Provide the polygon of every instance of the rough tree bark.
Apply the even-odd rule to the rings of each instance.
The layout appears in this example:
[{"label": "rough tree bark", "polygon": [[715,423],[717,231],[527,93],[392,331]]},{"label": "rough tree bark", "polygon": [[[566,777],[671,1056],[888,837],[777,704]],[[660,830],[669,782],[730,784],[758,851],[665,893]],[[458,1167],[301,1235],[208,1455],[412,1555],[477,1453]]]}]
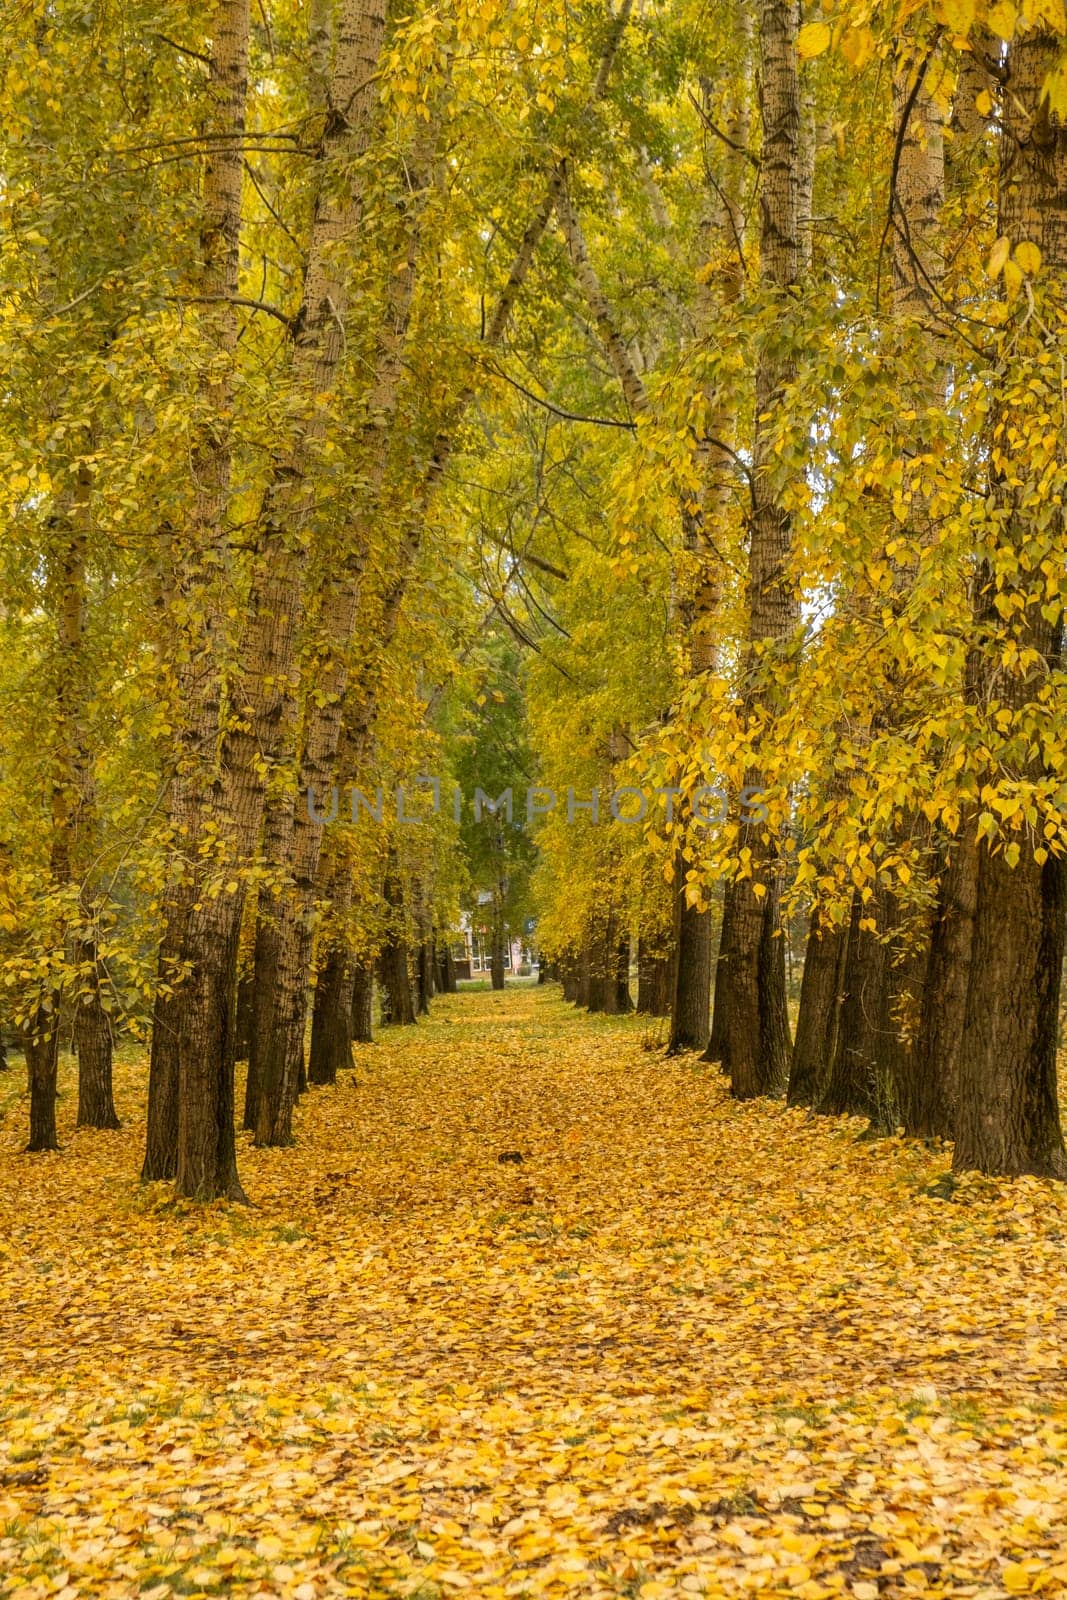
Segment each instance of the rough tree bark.
[{"label": "rough tree bark", "polygon": [[[194,289],[212,308],[204,314],[206,336],[221,354],[204,388],[213,419],[196,440],[192,473],[193,493],[188,532],[171,537],[172,589],[188,618],[172,663],[175,708],[181,719],[170,801],[171,824],[181,858],[166,891],[151,1044],[146,1150],[141,1176],[146,1180],[176,1177],[178,1169],[183,1044],[187,1060],[212,1024],[206,1012],[194,1023],[194,984],[185,982],[185,964],[200,959],[201,932],[193,928],[198,846],[210,814],[219,801],[217,754],[221,726],[223,605],[218,576],[229,568],[230,433],[224,421],[231,413],[231,369],[239,331],[236,305],[240,244],[240,220],[249,33],[249,0],[220,0],[213,21],[206,133],[211,136],[204,159],[200,256]],[[213,1135],[201,1127],[200,1113],[187,1122],[205,1148],[205,1160],[185,1159],[181,1181],[186,1192],[227,1193],[242,1198],[232,1134],[220,1125],[228,1092],[222,1082],[208,1090],[216,1125]],[[225,1075],[225,1064],[217,1063],[215,1078]]]},{"label": "rough tree bark", "polygon": [[817,908],[812,914],[805,956],[797,1023],[786,1102],[792,1106],[813,1106],[819,1103],[836,1053],[849,933],[848,925],[825,923]]},{"label": "rough tree bark", "polygon": [[[730,26],[734,50],[724,112],[726,141],[704,131],[704,215],[701,227],[701,253],[705,263],[697,303],[698,335],[711,340],[722,318],[728,318],[742,295],[745,277],[745,180],[750,166],[751,112],[750,65],[753,35],[753,8],[743,3],[735,6]],[[683,518],[684,549],[692,570],[679,595],[679,614],[686,640],[689,677],[712,676],[720,671],[720,630],[723,595],[723,551],[730,546],[730,523],[737,510],[738,474],[734,447],[737,431],[737,396],[722,383],[706,389],[707,418],[696,461],[699,480],[700,507]],[[705,1060],[724,1060],[727,985],[720,981],[729,932],[729,889],[726,885],[718,956],[713,956],[713,913],[680,904],[677,922],[669,1051],[680,1047],[704,1050]],[[676,859],[676,878],[683,882],[689,859],[683,848]],[[710,84],[703,85],[705,116],[714,104]]]},{"label": "rough tree bark", "polygon": [[354,1042],[369,1044],[373,1042],[372,1019],[373,997],[373,967],[370,962],[363,960],[356,962],[353,970],[351,1034]]},{"label": "rough tree bark", "polygon": [[335,1084],[338,1070],[351,1065],[352,1013],[352,975],[346,967],[341,953],[333,949],[319,970],[314,992],[311,1043],[308,1064],[308,1081],[311,1086]]},{"label": "rough tree bark", "polygon": [[383,891],[384,899],[390,910],[390,922],[380,951],[378,963],[382,987],[383,1019],[394,1025],[414,1026],[416,1018],[411,978],[411,966],[402,886],[393,869],[386,876]]},{"label": "rough tree bark", "polygon": [[26,1061],[30,1096],[29,1139],[26,1148],[28,1152],[41,1152],[58,1149],[56,1121],[56,1098],[59,1046],[57,993],[50,1008],[38,1007],[35,1013],[23,1026],[21,1034]]},{"label": "rough tree bark", "polygon": [[[782,865],[776,840],[768,825],[743,812],[739,817],[738,848],[751,850],[752,876],[734,881],[730,957],[722,969],[726,987],[726,1054],[733,1093],[738,1098],[785,1092],[791,1051],[785,984],[784,940],[779,936]],[[779,706],[769,667],[797,629],[798,604],[788,570],[792,544],[791,517],[784,504],[778,437],[783,393],[795,373],[793,359],[778,330],[761,341],[755,372],[755,421],[747,594],[748,619],[741,722],[770,728]],[[801,156],[801,110],[797,50],[798,8],[794,0],[761,0],[759,11],[759,98],[763,135],[759,185],[760,274],[766,305],[786,309],[799,281],[801,266],[799,211]],[[766,780],[754,761],[745,773],[744,786],[753,795],[763,789]]]},{"label": "rough tree bark", "polygon": [[[1059,1000],[1064,950],[1065,880],[1064,863],[1052,854],[1042,861],[1035,854],[1036,839],[1022,836],[1014,869],[1003,840],[978,841],[969,979],[958,1075],[959,1099],[953,1169],[1067,1178],[1067,1163],[1058,1108],[1056,1054]],[[1062,40],[1043,22],[1036,22],[1008,45],[1002,109],[999,233],[1013,244],[1036,243],[1043,256],[1042,289],[1061,314],[1067,281],[1067,127],[1051,108],[1044,89],[1062,53]],[[1015,467],[1007,471],[997,460],[1005,446],[996,443],[992,487],[1001,514],[995,551],[977,575],[977,615],[981,627],[974,673],[990,716],[1001,706],[1014,713],[1039,695],[1047,671],[1060,664],[1063,618],[1046,615],[1044,577],[1024,560],[1028,545],[1048,536],[1034,526],[1035,509]],[[1045,316],[1026,323],[1014,338],[1011,361],[1036,361],[1048,346],[1059,352]],[[1026,783],[1045,776],[1039,756],[1018,760],[1011,775]],[[1011,400],[998,397],[992,439],[1017,419]],[[1016,605],[1005,622],[995,603],[1005,588]],[[1019,651],[1014,667],[1004,667],[1004,646],[1009,639]]]}]

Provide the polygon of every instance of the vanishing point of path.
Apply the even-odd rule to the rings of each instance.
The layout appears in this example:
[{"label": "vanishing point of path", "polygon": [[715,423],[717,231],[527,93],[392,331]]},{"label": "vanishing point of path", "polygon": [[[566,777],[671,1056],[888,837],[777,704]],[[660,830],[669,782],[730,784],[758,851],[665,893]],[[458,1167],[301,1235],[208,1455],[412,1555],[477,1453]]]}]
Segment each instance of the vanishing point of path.
[{"label": "vanishing point of path", "polygon": [[419,1028],[386,1030],[338,1086],[302,1100],[294,1150],[239,1151],[252,1208],[174,1206],[166,1186],[138,1185],[146,1065],[132,1058],[117,1071],[123,1132],[75,1131],[71,1063],[63,1065],[59,1155],[23,1156],[22,1071],[0,1077],[0,1596],[34,1597],[217,1595],[274,1597],[623,1596],[994,1596],[1067,1590],[1067,1200],[1048,1184],[945,1181],[947,1155],[900,1142],[858,1143],[859,1123],[823,1122],[775,1105],[734,1105],[714,1068],[661,1058],[643,1021],[583,1018],[546,987],[440,998]]}]

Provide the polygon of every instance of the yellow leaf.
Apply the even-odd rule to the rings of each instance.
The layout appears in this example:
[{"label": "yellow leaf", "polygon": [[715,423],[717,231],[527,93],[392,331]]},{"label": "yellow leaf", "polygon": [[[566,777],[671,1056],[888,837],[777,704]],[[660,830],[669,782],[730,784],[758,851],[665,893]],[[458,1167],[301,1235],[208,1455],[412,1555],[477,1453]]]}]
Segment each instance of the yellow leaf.
[{"label": "yellow leaf", "polygon": [[994,245],[990,253],[986,267],[986,271],[989,277],[994,279],[1000,274],[1009,258],[1011,245],[1009,239],[1005,236],[1001,236]]},{"label": "yellow leaf", "polygon": [[797,40],[797,52],[801,60],[813,59],[826,51],[831,41],[831,29],[827,23],[810,23],[801,28]]},{"label": "yellow leaf", "polygon": [[957,37],[965,37],[969,32],[975,19],[976,9],[975,0],[940,0],[937,10],[937,18]]},{"label": "yellow leaf", "polygon": [[1011,0],[996,0],[988,9],[986,21],[990,30],[1004,40],[1010,40],[1014,35],[1017,22],[1017,9]]},{"label": "yellow leaf", "polygon": [[1014,258],[1019,267],[1026,276],[1031,277],[1035,276],[1040,270],[1042,262],[1042,254],[1038,245],[1030,241],[1023,241],[1017,245],[1014,254]]},{"label": "yellow leaf", "polygon": [[1008,1563],[1003,1569],[1001,1575],[1001,1582],[1006,1589],[1013,1593],[1025,1593],[1030,1591],[1031,1585],[1031,1573],[1020,1563]]},{"label": "yellow leaf", "polygon": [[993,102],[992,97],[987,90],[981,90],[975,99],[975,108],[981,116],[986,117],[990,115],[993,109]]},{"label": "yellow leaf", "polygon": [[1009,301],[1013,300],[1017,295],[1024,281],[1024,275],[1015,261],[1010,260],[1005,263],[1003,271],[1005,287]]},{"label": "yellow leaf", "polygon": [[860,70],[870,59],[874,52],[875,47],[873,34],[868,27],[849,27],[841,39],[841,51],[846,60],[856,70]]}]

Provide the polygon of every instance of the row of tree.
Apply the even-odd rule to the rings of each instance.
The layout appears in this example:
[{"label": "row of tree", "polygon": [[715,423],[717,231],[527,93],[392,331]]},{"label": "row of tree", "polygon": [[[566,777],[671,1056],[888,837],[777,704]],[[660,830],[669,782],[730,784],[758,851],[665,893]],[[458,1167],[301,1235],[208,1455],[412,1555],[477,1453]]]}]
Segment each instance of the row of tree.
[{"label": "row of tree", "polygon": [[[111,1047],[123,1027],[151,1037],[145,1177],[173,1179],[184,1196],[237,1196],[235,1061],[248,1052],[244,1121],[258,1144],[287,1144],[304,1080],[330,1082],[364,1024],[375,963],[396,1021],[427,999],[464,891],[486,887],[498,936],[533,884],[542,944],[575,997],[624,1010],[631,937],[637,936],[642,1008],[670,1011],[670,1048],[708,1050],[741,1098],[765,1094],[954,1140],[957,1166],[1065,1176],[1055,1083],[1064,912],[1062,313],[1067,262],[1066,28],[1061,0],[802,6],[799,1],[422,3],[391,9],[381,0],[223,0],[201,18],[163,0],[129,6],[28,4],[11,23],[3,74],[3,551],[2,979],[29,1064],[31,1148],[54,1145],[57,1050],[68,1017],[78,1049],[82,1121],[112,1124]],[[651,807],[643,826],[576,825],[559,809],[529,827],[437,806],[417,828],[375,798],[430,773],[446,788],[662,789],[685,800],[714,783],[730,798],[716,826]],[[786,988],[784,920],[811,920],[794,1042]],[[325,826],[315,808],[337,786],[371,802]]]}]

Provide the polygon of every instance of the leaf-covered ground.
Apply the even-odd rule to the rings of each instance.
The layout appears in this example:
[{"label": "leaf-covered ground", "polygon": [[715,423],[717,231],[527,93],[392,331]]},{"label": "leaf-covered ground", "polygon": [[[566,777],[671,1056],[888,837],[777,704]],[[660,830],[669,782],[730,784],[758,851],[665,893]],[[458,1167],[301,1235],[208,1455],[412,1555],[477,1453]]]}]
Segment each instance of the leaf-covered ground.
[{"label": "leaf-covered ground", "polygon": [[549,989],[439,999],[431,1023],[386,1033],[335,1090],[313,1092],[300,1106],[296,1149],[240,1153],[253,1207],[175,1208],[165,1186],[139,1187],[144,1064],[120,1069],[121,1134],[75,1131],[71,1064],[64,1062],[60,1155],[23,1156],[22,1070],[0,1077],[0,1595],[420,1596],[850,1596],[1056,1594],[1067,1588],[1067,1200],[1049,1185],[945,1181],[946,1155],[893,1142],[857,1143],[858,1124],[820,1122],[776,1105],[733,1105],[715,1070],[649,1052],[643,1024],[580,1018]]}]

